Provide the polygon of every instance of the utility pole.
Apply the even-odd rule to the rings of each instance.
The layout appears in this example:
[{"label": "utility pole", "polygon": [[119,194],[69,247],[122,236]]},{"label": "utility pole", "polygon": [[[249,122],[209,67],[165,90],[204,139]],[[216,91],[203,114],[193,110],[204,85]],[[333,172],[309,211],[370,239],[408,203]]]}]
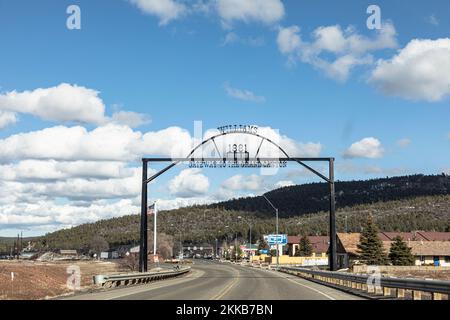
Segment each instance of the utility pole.
[{"label": "utility pole", "polygon": [[154,207],[154,238],[153,251],[154,259],[155,259],[157,252],[156,253],[157,249],[157,207],[156,202],[155,200]]},{"label": "utility pole", "polygon": [[139,272],[147,272],[148,255],[147,246],[147,237],[148,233],[147,224],[148,218],[147,211],[148,213],[147,200],[147,172],[148,164],[147,160],[143,159],[142,161],[143,165],[142,174],[142,182],[141,205],[141,217],[140,222],[141,220],[140,231],[140,240],[139,263]]},{"label": "utility pole", "polygon": [[236,230],[235,245],[235,261],[237,264],[237,258],[238,254],[237,247],[237,232]]},{"label": "utility pole", "polygon": [[215,238],[216,247],[215,254],[216,259],[218,256],[218,240],[219,239]]},{"label": "utility pole", "polygon": [[252,226],[249,222],[242,218],[242,216],[238,216],[238,219],[242,219],[249,227],[249,243],[250,247],[249,247],[250,252],[249,257],[251,257],[252,243]]},{"label": "utility pole", "polygon": [[279,227],[278,212],[278,208],[276,208],[276,262],[277,268],[278,270],[279,264]]},{"label": "utility pole", "polygon": [[336,243],[337,239],[336,231],[335,210],[335,193],[334,170],[334,158],[330,158],[329,163],[329,177],[330,205],[329,224],[330,232],[329,230],[330,238],[329,261],[330,271],[337,271],[337,247]]},{"label": "utility pole", "polygon": [[279,267],[279,238],[279,225],[278,212],[278,208],[276,208],[268,198],[263,194],[264,195],[262,195],[274,210],[275,210],[276,214],[276,262],[277,270]]},{"label": "utility pole", "polygon": [[180,259],[183,259],[183,252],[182,237],[182,233],[180,229],[173,224],[171,224],[171,227],[174,227],[179,233],[180,249],[180,253],[179,255]]}]

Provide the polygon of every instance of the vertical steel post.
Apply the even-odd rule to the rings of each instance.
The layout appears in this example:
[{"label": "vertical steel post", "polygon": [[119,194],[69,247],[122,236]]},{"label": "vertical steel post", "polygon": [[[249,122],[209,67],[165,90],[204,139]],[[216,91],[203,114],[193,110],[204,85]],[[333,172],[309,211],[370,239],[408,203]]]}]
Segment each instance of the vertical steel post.
[{"label": "vertical steel post", "polygon": [[142,184],[141,203],[141,207],[140,230],[140,243],[139,266],[139,272],[147,272],[148,255],[147,246],[147,237],[148,233],[147,224],[147,172],[148,163],[147,160],[143,159],[142,176]]},{"label": "vertical steel post", "polygon": [[278,212],[278,208],[276,208],[276,261],[277,271],[279,267],[279,243],[278,239],[279,237],[279,223]]},{"label": "vertical steel post", "polygon": [[249,241],[250,239],[249,243],[250,247],[248,248],[250,248],[249,255],[249,261],[251,261],[252,253],[252,227],[250,223],[249,225],[249,230],[250,228],[249,233],[250,233],[249,236]]},{"label": "vertical steel post", "polygon": [[336,232],[335,209],[335,194],[334,171],[334,158],[330,158],[329,163],[329,172],[330,204],[329,226],[330,230],[329,232],[330,236],[329,259],[329,266],[331,271],[337,271],[337,259]]},{"label": "vertical steel post", "polygon": [[235,262],[237,262],[238,251],[237,250],[237,232],[236,230],[235,245]]}]

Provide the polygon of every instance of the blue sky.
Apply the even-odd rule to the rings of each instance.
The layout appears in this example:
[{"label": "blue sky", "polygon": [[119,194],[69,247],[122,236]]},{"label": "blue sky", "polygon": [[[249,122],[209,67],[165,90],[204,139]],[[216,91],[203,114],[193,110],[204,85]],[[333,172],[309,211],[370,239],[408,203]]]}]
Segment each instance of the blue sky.
[{"label": "blue sky", "polygon": [[[101,127],[122,126],[130,135],[157,132],[173,126],[193,133],[194,121],[201,120],[205,130],[225,124],[253,124],[277,130],[288,140],[296,142],[292,152],[300,152],[303,145],[309,143],[320,146],[307,154],[337,157],[337,177],[341,179],[359,179],[415,173],[435,174],[450,170],[450,127],[449,122],[450,64],[450,2],[437,0],[411,4],[400,1],[376,1],[381,10],[383,30],[369,30],[366,25],[368,1],[250,1],[252,5],[240,7],[230,0],[192,1],[165,0],[160,2],[182,8],[175,18],[172,11],[154,7],[156,2],[147,0],[31,1],[0,1],[0,33],[2,41],[0,56],[0,113],[0,150],[9,156],[1,156],[0,181],[7,196],[0,205],[0,235],[11,235],[23,229],[36,234],[97,219],[131,213],[138,207],[139,188],[129,187],[121,179],[139,178],[139,158],[144,155],[163,155],[163,148],[139,149],[134,156],[121,161],[114,149],[114,134],[106,147],[99,145],[99,153],[105,152],[106,156],[97,158],[80,152],[67,156],[65,151],[45,150],[46,139],[61,138],[59,133],[75,127],[91,132]],[[151,199],[165,199],[166,207],[219,199],[218,190],[227,189],[221,197],[257,194],[281,182],[285,184],[318,181],[291,167],[274,176],[261,178],[257,170],[209,170],[181,172],[187,167],[179,167],[161,178],[150,194]],[[89,97],[98,99],[89,109],[83,110],[83,99],[68,116],[58,105],[72,106],[76,98],[63,96],[70,90],[81,87],[99,92],[83,92]],[[68,30],[66,8],[73,3],[81,8],[81,30]],[[26,90],[34,94],[39,89],[57,88],[56,100],[39,102],[23,94]],[[111,171],[98,178],[88,160],[102,165],[101,161],[111,161]],[[143,124],[128,125],[129,120],[111,121],[119,111],[129,112]],[[343,57],[352,58],[351,68],[333,71],[333,62]],[[49,161],[59,170],[54,179],[39,176]],[[109,194],[100,192],[94,196],[96,188],[103,188],[108,178],[118,185]],[[22,137],[38,137],[45,128],[56,128],[44,138],[32,141]],[[94,119],[87,114],[103,105],[106,111]],[[22,177],[16,173],[20,164],[27,165],[29,175]],[[68,195],[70,187],[80,191],[75,199]],[[76,162],[78,171],[66,169]],[[385,30],[395,30],[381,38]],[[57,86],[66,83],[66,91]],[[378,43],[376,49],[367,44]],[[176,132],[170,136],[177,141]]]}]

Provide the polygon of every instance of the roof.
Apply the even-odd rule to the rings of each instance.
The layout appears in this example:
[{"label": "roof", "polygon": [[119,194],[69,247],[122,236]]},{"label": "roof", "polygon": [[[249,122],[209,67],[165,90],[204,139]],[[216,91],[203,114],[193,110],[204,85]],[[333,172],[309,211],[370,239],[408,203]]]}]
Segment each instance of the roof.
[{"label": "roof", "polygon": [[411,252],[416,256],[450,256],[450,241],[408,241],[408,246],[412,248]]},{"label": "roof", "polygon": [[140,250],[140,246],[136,246],[129,249],[131,250],[128,252],[133,253],[138,253]]},{"label": "roof", "polygon": [[450,241],[450,232],[433,232],[417,231],[412,232],[380,232],[378,235],[382,241],[392,241],[396,236],[400,236],[406,241],[421,241],[419,240],[428,241]]},{"label": "roof", "polygon": [[360,233],[337,233],[337,236],[344,249],[346,253],[357,255],[358,255],[358,250],[357,246],[359,243],[360,237]]},{"label": "roof", "polygon": [[[313,252],[316,253],[326,253],[328,249],[329,245],[329,237],[327,236],[308,236],[308,238],[313,248]],[[300,240],[301,237],[297,236],[288,236],[288,244],[297,244],[301,241]]]},{"label": "roof", "polygon": [[422,236],[419,232],[380,232],[378,235],[381,240],[384,241],[390,241],[394,240],[395,237],[400,236],[403,240],[408,241],[416,241],[423,240],[427,241],[427,239]]},{"label": "roof", "polygon": [[419,234],[427,240],[430,241],[450,241],[450,232],[430,232],[418,231],[417,233]]},{"label": "roof", "polygon": [[77,254],[77,250],[67,250],[61,249],[60,252],[61,255],[75,255]]},{"label": "roof", "polygon": [[[425,240],[417,241],[408,241],[407,239],[406,243],[411,249],[412,254],[416,256],[450,256],[450,241],[429,241]],[[338,233],[338,238],[344,249],[346,253],[357,255],[359,254],[357,246],[359,242],[360,237],[360,233]],[[385,251],[388,252],[393,241],[387,240],[389,241],[384,240],[383,244]],[[380,233],[379,236],[381,238]]]}]

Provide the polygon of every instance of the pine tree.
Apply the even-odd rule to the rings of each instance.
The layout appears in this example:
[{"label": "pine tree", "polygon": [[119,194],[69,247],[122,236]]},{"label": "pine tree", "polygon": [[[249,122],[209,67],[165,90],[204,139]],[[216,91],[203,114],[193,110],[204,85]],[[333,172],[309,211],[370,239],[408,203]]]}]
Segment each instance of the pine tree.
[{"label": "pine tree", "polygon": [[258,256],[260,254],[260,250],[269,250],[269,246],[267,242],[263,239],[260,239],[259,243],[258,244],[258,254],[257,252]]},{"label": "pine tree", "polygon": [[240,260],[242,257],[242,251],[239,245],[237,247],[233,247],[233,249],[231,255],[231,260],[236,261],[236,260]]},{"label": "pine tree", "polygon": [[399,236],[395,237],[393,242],[392,242],[390,250],[389,257],[393,265],[400,266],[409,266],[414,265],[414,257],[411,252],[411,248],[408,247],[405,241]]},{"label": "pine tree", "polygon": [[360,237],[360,241],[357,246],[360,256],[360,260],[368,265],[384,265],[387,261],[387,257],[384,251],[383,244],[381,240],[378,236],[378,230],[377,226],[373,222],[372,216],[369,216]]},{"label": "pine tree", "polygon": [[313,248],[309,239],[307,236],[302,236],[299,242],[299,248],[296,253],[296,256],[311,256],[313,251]]},{"label": "pine tree", "polygon": [[446,229],[445,227],[445,232],[450,232],[450,220],[447,224]]}]

